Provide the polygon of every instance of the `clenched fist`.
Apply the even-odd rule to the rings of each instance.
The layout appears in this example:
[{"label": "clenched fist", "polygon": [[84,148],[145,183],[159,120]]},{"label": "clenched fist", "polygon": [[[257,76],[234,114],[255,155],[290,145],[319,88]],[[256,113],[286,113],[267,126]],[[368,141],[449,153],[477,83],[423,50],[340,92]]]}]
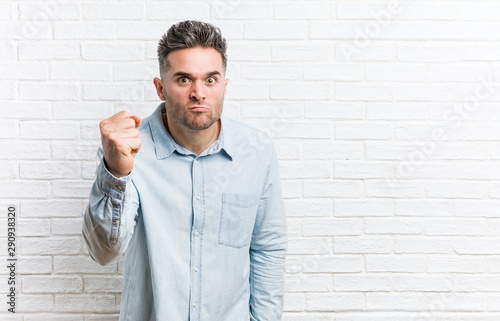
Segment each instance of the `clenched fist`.
[{"label": "clenched fist", "polygon": [[117,177],[122,177],[127,175],[132,171],[134,159],[140,148],[141,144],[139,137],[139,127],[142,120],[137,116],[129,116],[128,111],[122,111],[109,118],[105,119],[100,122],[100,129],[105,163],[110,173]]}]

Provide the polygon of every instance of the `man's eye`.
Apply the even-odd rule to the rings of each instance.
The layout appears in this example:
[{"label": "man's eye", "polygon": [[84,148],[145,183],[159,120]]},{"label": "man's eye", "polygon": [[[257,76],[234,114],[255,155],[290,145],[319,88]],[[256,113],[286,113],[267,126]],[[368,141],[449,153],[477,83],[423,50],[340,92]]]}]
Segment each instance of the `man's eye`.
[{"label": "man's eye", "polygon": [[215,78],[211,77],[207,79],[207,82],[211,84],[215,83],[216,82]]},{"label": "man's eye", "polygon": [[184,77],[180,77],[182,78],[179,78],[179,82],[183,83],[187,83],[189,81],[188,78]]}]

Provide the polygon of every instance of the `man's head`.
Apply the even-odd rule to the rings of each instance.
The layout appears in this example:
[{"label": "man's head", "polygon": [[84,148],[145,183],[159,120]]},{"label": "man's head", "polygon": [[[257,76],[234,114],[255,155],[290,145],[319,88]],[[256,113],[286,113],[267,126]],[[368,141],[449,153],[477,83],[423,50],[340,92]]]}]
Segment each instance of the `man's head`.
[{"label": "man's head", "polygon": [[226,88],[229,79],[225,79],[226,63],[226,42],[218,28],[210,24],[197,21],[184,21],[172,26],[159,42],[158,49],[161,79],[155,77],[154,82],[159,98],[164,101],[167,114],[172,126],[179,126],[192,130],[203,130],[209,128],[218,121],[221,115]]},{"label": "man's head", "polygon": [[211,24],[199,21],[187,20],[175,24],[170,27],[166,34],[164,34],[159,42],[157,50],[161,77],[170,68],[170,64],[168,58],[169,53],[176,50],[197,47],[208,48],[212,48],[218,51],[221,56],[225,74],[227,66],[227,59],[226,52],[227,46],[225,38],[223,38],[219,28]]}]

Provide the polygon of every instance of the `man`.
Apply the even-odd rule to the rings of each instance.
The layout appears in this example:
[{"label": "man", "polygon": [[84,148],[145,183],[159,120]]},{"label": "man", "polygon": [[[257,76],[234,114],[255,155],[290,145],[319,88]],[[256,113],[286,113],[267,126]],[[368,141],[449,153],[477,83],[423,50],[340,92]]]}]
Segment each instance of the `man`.
[{"label": "man", "polygon": [[100,264],[106,265],[125,252],[123,293],[121,299],[120,320],[135,321],[153,320],[168,321],[197,320],[209,321],[280,320],[283,308],[285,262],[287,243],[285,215],[280,186],[277,158],[271,142],[257,130],[222,115],[223,103],[228,81],[225,77],[227,63],[226,42],[217,26],[197,21],[184,21],[172,26],[159,42],[158,50],[161,79],[155,77],[154,82],[159,98],[163,101],[151,115],[143,120],[122,111],[100,123],[102,146],[98,151],[97,177],[90,194],[90,201],[84,216],[83,232],[91,257]]}]

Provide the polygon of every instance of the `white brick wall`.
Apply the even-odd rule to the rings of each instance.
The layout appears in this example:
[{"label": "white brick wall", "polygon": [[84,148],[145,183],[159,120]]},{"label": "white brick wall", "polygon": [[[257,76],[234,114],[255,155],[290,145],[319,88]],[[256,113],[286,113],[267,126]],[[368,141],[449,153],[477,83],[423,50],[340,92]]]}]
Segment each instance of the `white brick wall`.
[{"label": "white brick wall", "polygon": [[[151,81],[157,74],[156,43],[172,23],[187,19],[201,19],[219,25],[228,40],[229,84],[224,112],[271,133],[279,155],[290,235],[284,317],[285,321],[496,321],[500,319],[500,132],[498,122],[500,118],[500,5],[493,0],[431,1],[392,0],[320,1],[287,0],[133,1],[6,0],[0,3],[0,175],[0,205],[4,214],[9,203],[18,204],[18,314],[8,314],[6,304],[0,305],[1,321],[117,321],[122,287],[123,258],[102,268],[89,257],[81,232],[81,219],[95,171],[95,152],[100,143],[98,121],[124,109],[144,117],[159,104]],[[0,256],[6,260],[6,218],[0,219]],[[0,267],[0,294],[7,294],[7,269]]]}]

